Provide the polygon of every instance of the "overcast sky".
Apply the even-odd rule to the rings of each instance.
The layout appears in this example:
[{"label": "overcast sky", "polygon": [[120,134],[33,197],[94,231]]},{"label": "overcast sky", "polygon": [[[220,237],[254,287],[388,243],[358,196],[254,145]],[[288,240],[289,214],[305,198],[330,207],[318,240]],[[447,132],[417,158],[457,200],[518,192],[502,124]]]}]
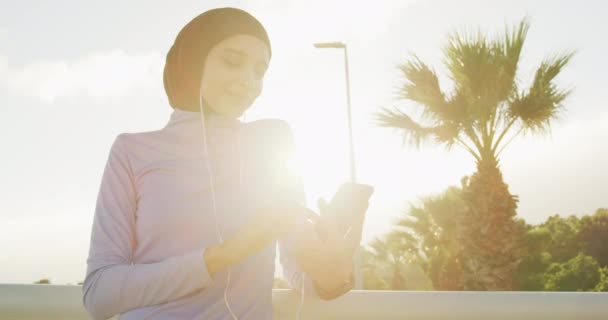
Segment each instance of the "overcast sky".
[{"label": "overcast sky", "polygon": [[[439,147],[425,146],[419,150],[401,145],[399,132],[370,125],[371,115],[382,107],[395,106],[415,110],[408,102],[395,100],[394,89],[403,81],[395,66],[413,52],[445,75],[440,51],[449,32],[465,28],[496,34],[527,16],[532,21],[518,77],[523,85],[529,84],[534,68],[548,55],[576,49],[577,55],[558,80],[560,86],[575,89],[550,136],[525,136],[517,139],[504,151],[501,168],[512,193],[519,196],[518,215],[530,223],[540,223],[550,215],[591,214],[599,207],[608,207],[608,147],[608,94],[606,88],[608,38],[607,5],[602,1],[268,1],[36,1],[0,1],[0,142],[4,150],[0,162],[0,283],[29,283],[47,277],[54,283],[74,283],[83,280],[94,207],[101,176],[111,143],[119,133],[160,129],[167,121],[171,110],[161,85],[165,55],[179,29],[197,14],[216,6],[236,6],[250,11],[266,25],[273,45],[273,56],[262,95],[247,115],[246,121],[268,117],[287,119],[295,132],[298,150],[296,166],[304,178],[311,207],[319,196],[329,197],[341,182],[348,180],[348,164],[343,55],[341,51],[313,49],[312,43],[320,41],[344,41],[348,46],[357,164],[360,181],[377,187],[368,213],[364,235],[365,242],[387,231],[395,218],[421,197],[440,192],[474,171],[474,160],[458,148],[448,152]],[[441,77],[443,87],[450,87],[445,76]]]}]

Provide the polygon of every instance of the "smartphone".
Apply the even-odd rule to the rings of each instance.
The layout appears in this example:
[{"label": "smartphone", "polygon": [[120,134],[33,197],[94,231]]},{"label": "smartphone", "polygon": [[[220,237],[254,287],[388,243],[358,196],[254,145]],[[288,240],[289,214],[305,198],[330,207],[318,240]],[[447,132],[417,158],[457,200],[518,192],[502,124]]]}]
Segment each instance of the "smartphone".
[{"label": "smartphone", "polygon": [[341,229],[346,232],[359,217],[364,214],[368,207],[370,199],[374,191],[374,186],[363,184],[347,182],[341,185],[328,204],[328,212],[325,214],[332,214],[339,223]]}]

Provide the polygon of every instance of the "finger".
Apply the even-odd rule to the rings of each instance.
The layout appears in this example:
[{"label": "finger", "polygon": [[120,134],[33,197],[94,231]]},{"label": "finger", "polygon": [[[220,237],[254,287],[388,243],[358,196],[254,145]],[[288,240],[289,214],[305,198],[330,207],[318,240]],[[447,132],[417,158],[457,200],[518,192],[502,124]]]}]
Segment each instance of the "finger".
[{"label": "finger", "polygon": [[321,214],[324,214],[328,206],[328,202],[324,198],[320,197],[322,198],[318,198],[317,203],[317,205]]},{"label": "finger", "polygon": [[283,220],[291,224],[301,224],[307,221],[315,221],[318,219],[318,215],[313,211],[301,205],[290,205],[281,207],[278,211],[278,215],[274,219]]},{"label": "finger", "polygon": [[363,223],[361,223],[353,226],[349,231],[345,237],[345,241],[347,245],[347,247],[350,252],[354,252],[360,245],[361,239],[362,239],[362,235]]},{"label": "finger", "polygon": [[308,220],[310,220],[312,223],[316,223],[319,219],[320,218],[318,214],[310,209],[306,207],[302,206],[299,211],[299,214]]}]

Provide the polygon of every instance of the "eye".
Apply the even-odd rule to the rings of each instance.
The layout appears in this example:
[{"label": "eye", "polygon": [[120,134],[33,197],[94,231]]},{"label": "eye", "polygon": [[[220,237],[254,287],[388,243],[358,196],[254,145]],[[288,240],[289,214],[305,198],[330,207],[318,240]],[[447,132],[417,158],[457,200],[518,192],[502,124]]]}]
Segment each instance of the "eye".
[{"label": "eye", "polygon": [[237,67],[241,65],[242,63],[242,59],[236,56],[232,55],[227,55],[225,56],[224,56],[223,60],[226,65],[230,67]]}]

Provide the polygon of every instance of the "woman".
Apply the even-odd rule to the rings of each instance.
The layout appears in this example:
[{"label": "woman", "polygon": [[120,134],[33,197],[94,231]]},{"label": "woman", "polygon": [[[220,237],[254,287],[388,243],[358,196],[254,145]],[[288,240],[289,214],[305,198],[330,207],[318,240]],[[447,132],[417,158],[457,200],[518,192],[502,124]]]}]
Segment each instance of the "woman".
[{"label": "woman", "polygon": [[[272,291],[276,245],[279,239],[282,263],[290,284],[295,288],[310,287],[314,293],[324,299],[331,299],[349,290],[352,285],[352,254],[360,239],[360,228],[349,238],[340,237],[335,222],[316,215],[305,208],[302,187],[285,169],[285,156],[292,147],[290,128],[279,119],[242,123],[239,118],[261,93],[264,76],[271,57],[271,46],[265,29],[253,16],[239,9],[221,8],[208,11],[196,17],[181,30],[167,55],[164,76],[165,89],[173,112],[167,126],[157,131],[118,135],[112,147],[102,180],[94,217],[86,278],[83,287],[83,304],[94,319],[105,319],[120,313],[122,319],[270,319],[272,315]],[[315,231],[324,229],[324,240],[320,240]]]}]

